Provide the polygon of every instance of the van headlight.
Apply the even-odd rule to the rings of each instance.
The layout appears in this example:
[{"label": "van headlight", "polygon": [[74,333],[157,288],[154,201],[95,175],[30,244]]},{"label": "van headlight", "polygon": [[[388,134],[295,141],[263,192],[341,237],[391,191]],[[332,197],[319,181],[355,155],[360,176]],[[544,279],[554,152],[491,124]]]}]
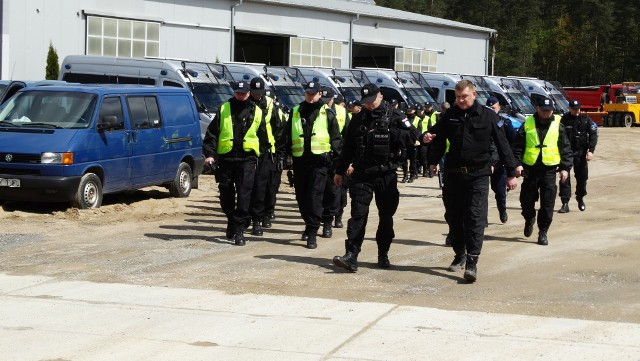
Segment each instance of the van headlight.
[{"label": "van headlight", "polygon": [[41,164],[73,164],[73,152],[46,152],[41,154]]}]

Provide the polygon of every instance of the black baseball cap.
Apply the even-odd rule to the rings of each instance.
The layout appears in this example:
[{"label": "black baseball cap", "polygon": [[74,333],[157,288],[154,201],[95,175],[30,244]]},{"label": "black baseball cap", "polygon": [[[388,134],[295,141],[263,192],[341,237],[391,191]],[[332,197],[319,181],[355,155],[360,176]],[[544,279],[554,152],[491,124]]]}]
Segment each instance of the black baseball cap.
[{"label": "black baseball cap", "polygon": [[361,106],[361,102],[358,100],[351,100],[350,102],[349,100],[348,106]]},{"label": "black baseball cap", "polygon": [[364,85],[361,90],[361,95],[362,97],[360,101],[362,103],[370,103],[376,100],[377,95],[380,93],[380,89],[375,84],[371,83]]},{"label": "black baseball cap", "polygon": [[337,103],[341,103],[345,101],[344,96],[340,94],[336,94],[334,97],[334,101]]},{"label": "black baseball cap", "polygon": [[581,108],[581,104],[578,100],[574,99],[569,102],[569,107],[572,109],[579,109]]},{"label": "black baseball cap", "polygon": [[321,97],[326,100],[329,100],[335,97],[336,94],[335,93],[333,89],[329,87],[322,87],[322,93]]},{"label": "black baseball cap", "polygon": [[541,99],[538,106],[543,110],[554,110],[553,101],[552,103],[551,99],[545,97]]},{"label": "black baseball cap", "polygon": [[490,107],[499,102],[499,101],[496,96],[490,96],[487,100],[485,105]]},{"label": "black baseball cap", "polygon": [[263,94],[266,92],[265,83],[263,79],[259,77],[255,77],[251,80],[250,85],[250,90],[252,93],[259,94]]},{"label": "black baseball cap", "polygon": [[316,94],[322,91],[320,83],[312,81],[313,82],[306,83],[304,86],[304,88],[305,92],[315,94]]},{"label": "black baseball cap", "polygon": [[250,91],[249,87],[249,83],[248,83],[245,81],[241,81],[239,82],[231,82],[230,84],[234,92],[241,93],[247,93]]}]

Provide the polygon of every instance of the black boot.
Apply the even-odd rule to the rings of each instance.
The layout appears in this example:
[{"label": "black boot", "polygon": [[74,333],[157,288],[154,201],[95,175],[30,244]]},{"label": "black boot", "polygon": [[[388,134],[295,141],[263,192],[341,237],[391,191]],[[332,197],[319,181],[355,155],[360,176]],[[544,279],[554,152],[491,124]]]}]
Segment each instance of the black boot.
[{"label": "black boot", "polygon": [[451,264],[448,268],[447,270],[451,272],[456,272],[463,269],[464,266],[466,262],[466,254],[462,254],[460,255],[456,254]]},{"label": "black boot", "polygon": [[506,209],[507,208],[500,208],[499,211],[499,216],[500,220],[503,224],[508,222],[508,215]]},{"label": "black boot", "polygon": [[463,276],[465,280],[466,280],[471,283],[476,281],[477,277],[477,269],[478,255],[469,255],[468,253],[466,261],[466,266],[465,271]]},{"label": "black boot", "polygon": [[389,269],[391,265],[388,256],[388,252],[383,251],[379,251],[378,254],[378,267],[384,269]]},{"label": "black boot", "polygon": [[345,269],[351,272],[356,272],[358,267],[357,262],[357,254],[348,250],[344,256],[336,256],[333,258],[333,262],[335,265]]},{"label": "black boot", "polygon": [[427,177],[431,178],[432,176],[428,170],[428,166],[423,166],[423,177]]},{"label": "black boot", "polygon": [[325,221],[323,224],[322,237],[325,238],[331,238],[332,236],[332,225],[331,221]]},{"label": "black boot", "polygon": [[225,235],[227,239],[231,239],[234,237],[235,231],[235,225],[231,222],[233,221],[229,221],[226,228]]},{"label": "black boot", "polygon": [[246,240],[244,237],[243,232],[244,231],[241,230],[237,231],[234,238],[235,244],[235,245],[240,246],[245,246],[246,244]]},{"label": "black boot", "polygon": [[407,183],[409,179],[408,175],[406,174],[408,173],[404,173],[403,176],[402,181],[401,179],[401,183]]},{"label": "black boot", "polygon": [[570,211],[569,208],[568,202],[563,202],[561,207],[558,211],[558,213],[568,213]]},{"label": "black boot", "polygon": [[547,231],[545,230],[539,230],[538,241],[536,242],[540,245],[548,245]]},{"label": "black boot", "polygon": [[417,174],[411,174],[408,181],[406,182],[409,183],[413,183],[416,178],[417,178]]},{"label": "black boot", "polygon": [[533,217],[530,219],[525,221],[524,234],[525,237],[529,237],[531,236],[533,232],[533,228],[535,224],[535,217]]},{"label": "black boot", "polygon": [[262,221],[256,218],[254,218],[252,222],[253,224],[253,226],[251,234],[257,236],[262,236],[263,234],[262,225]]},{"label": "black boot", "polygon": [[270,228],[272,227],[272,223],[270,218],[267,216],[265,216],[262,221],[262,228]]},{"label": "black boot", "polygon": [[317,244],[316,237],[317,237],[316,232],[314,232],[309,234],[308,235],[307,244],[307,248],[310,249],[315,249],[317,248]]},{"label": "black boot", "polygon": [[584,202],[583,198],[577,198],[578,206],[578,207],[580,211],[584,211],[586,210],[586,206]]},{"label": "black boot", "polygon": [[343,228],[342,215],[343,214],[339,214],[335,216],[334,227],[336,228]]}]

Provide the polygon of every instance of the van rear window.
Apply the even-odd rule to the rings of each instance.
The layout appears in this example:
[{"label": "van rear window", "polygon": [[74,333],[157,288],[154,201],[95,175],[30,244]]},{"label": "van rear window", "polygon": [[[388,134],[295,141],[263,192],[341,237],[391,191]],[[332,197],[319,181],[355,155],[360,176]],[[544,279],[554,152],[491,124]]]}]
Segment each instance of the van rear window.
[{"label": "van rear window", "polygon": [[69,73],[65,73],[63,76],[63,80],[69,82],[85,84],[123,84],[146,85],[155,85],[155,80],[151,78],[133,77],[121,76],[117,75],[95,74]]}]

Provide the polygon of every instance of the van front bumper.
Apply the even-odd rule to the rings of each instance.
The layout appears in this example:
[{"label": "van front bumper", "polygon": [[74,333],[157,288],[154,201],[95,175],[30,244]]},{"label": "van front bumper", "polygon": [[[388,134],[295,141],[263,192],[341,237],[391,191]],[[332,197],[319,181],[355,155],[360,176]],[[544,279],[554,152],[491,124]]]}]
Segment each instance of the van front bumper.
[{"label": "van front bumper", "polygon": [[81,176],[67,177],[53,177],[24,175],[4,174],[0,174],[0,178],[11,179],[20,179],[20,187],[12,187],[0,186],[0,200],[21,201],[48,202],[67,202],[74,198],[76,194],[81,180]]}]

